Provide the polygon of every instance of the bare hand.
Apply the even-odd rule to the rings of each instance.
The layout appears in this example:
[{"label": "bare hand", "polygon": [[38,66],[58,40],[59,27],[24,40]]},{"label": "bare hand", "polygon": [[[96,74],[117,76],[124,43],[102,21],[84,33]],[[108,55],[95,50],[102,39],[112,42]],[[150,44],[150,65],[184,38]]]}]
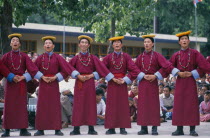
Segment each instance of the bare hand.
[{"label": "bare hand", "polygon": [[92,74],[88,75],[86,75],[84,76],[85,80],[85,81],[90,79],[94,77],[94,75]]},{"label": "bare hand", "polygon": [[56,80],[57,78],[56,74],[55,76],[51,77],[48,77],[50,83]]},{"label": "bare hand", "polygon": [[85,76],[79,75],[77,77],[80,81],[85,82]]},{"label": "bare hand", "polygon": [[40,77],[43,78],[41,79],[47,83],[49,83],[49,77],[44,76]]},{"label": "bare hand", "polygon": [[187,71],[185,71],[185,77],[191,77],[192,75],[192,73]]},{"label": "bare hand", "polygon": [[185,72],[178,72],[178,74],[181,78],[185,78]]},{"label": "bare hand", "polygon": [[126,82],[121,78],[119,78],[118,81],[119,84],[124,84]]},{"label": "bare hand", "polygon": [[14,82],[17,83],[19,82],[19,76],[16,75],[13,79]]}]

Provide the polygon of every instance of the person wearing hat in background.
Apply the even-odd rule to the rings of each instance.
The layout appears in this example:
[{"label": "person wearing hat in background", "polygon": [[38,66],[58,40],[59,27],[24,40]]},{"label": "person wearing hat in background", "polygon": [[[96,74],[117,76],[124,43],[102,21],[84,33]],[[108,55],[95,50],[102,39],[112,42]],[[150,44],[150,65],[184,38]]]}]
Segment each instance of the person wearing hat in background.
[{"label": "person wearing hat in background", "polygon": [[79,39],[79,43],[78,45],[81,51],[79,54],[72,58],[72,60],[68,63],[71,65],[76,68],[79,73],[75,73],[72,78],[76,78],[76,80],[74,92],[74,102],[73,109],[72,122],[72,126],[74,126],[74,130],[69,134],[72,135],[80,135],[80,126],[83,125],[88,125],[89,129],[88,134],[93,135],[97,135],[97,133],[94,129],[94,125],[96,125],[97,112],[96,105],[96,96],[94,78],[98,80],[99,78],[99,74],[102,78],[103,76],[108,81],[112,79],[114,77],[105,66],[97,57],[93,55],[88,52],[88,49],[93,41],[94,40],[90,37],[85,35],[81,35],[77,38]]},{"label": "person wearing hat in background", "polygon": [[[127,128],[131,128],[130,114],[129,110],[128,95],[127,84],[131,84],[133,80],[138,76],[139,70],[134,63],[131,58],[127,53],[122,52],[122,39],[124,39],[124,36],[120,36],[116,37],[113,37],[109,39],[112,43],[113,49],[114,47],[114,52],[104,57],[103,62],[110,71],[110,72],[114,74],[115,79],[114,77],[113,81],[108,82],[107,94],[107,98],[106,102],[107,106],[106,109],[105,124],[105,128],[109,128],[106,132],[107,135],[112,134],[116,134],[115,128],[120,128],[120,134],[126,135],[127,133],[128,132],[124,129]],[[126,75],[127,71],[129,73]]]},{"label": "person wearing hat in background", "polygon": [[36,116],[35,127],[38,131],[33,135],[35,136],[39,136],[44,135],[44,130],[55,130],[55,135],[63,136],[62,135],[64,134],[59,130],[62,128],[61,123],[61,112],[60,95],[58,82],[62,81],[65,77],[66,79],[70,73],[76,72],[75,69],[68,64],[63,57],[53,52],[54,46],[55,48],[54,42],[56,38],[52,36],[46,36],[41,38],[44,42],[44,46],[45,53],[39,56],[35,62],[35,63],[38,68],[40,72],[34,77],[39,80],[40,80],[39,86],[39,90],[37,108]]},{"label": "person wearing hat in background", "polygon": [[195,130],[195,126],[200,124],[199,117],[198,101],[197,90],[196,81],[200,76],[204,75],[204,72],[209,72],[210,70],[210,65],[203,56],[197,50],[189,48],[190,41],[189,39],[189,35],[191,31],[180,33],[175,35],[179,38],[180,51],[177,52],[173,54],[170,60],[173,66],[177,68],[174,72],[172,72],[173,76],[178,76],[176,81],[176,85],[174,99],[174,105],[173,112],[172,125],[178,126],[176,131],[171,134],[175,136],[180,135],[184,135],[183,128],[183,126],[190,126],[190,135],[193,136],[198,136],[197,132]]},{"label": "person wearing hat in background", "polygon": [[2,137],[6,137],[10,136],[10,129],[20,129],[20,136],[31,136],[31,133],[28,132],[26,128],[28,128],[28,122],[27,101],[27,95],[26,82],[30,81],[32,77],[36,75],[38,71],[37,67],[34,64],[26,54],[20,51],[21,42],[19,38],[23,36],[20,34],[14,33],[16,34],[11,34],[7,37],[10,39],[10,45],[13,49],[11,51],[3,55],[2,60],[2,61],[9,70],[11,72],[16,75],[16,77],[15,82],[9,82],[7,81],[5,89],[5,102],[3,116],[4,114],[3,121],[3,128],[5,128],[5,132],[2,135]]},{"label": "person wearing hat in background", "polygon": [[200,121],[203,122],[209,122],[210,120],[210,91],[208,91],[210,90],[206,91],[204,97],[204,101],[202,102],[201,103],[199,107],[200,109],[199,108],[200,112]]},{"label": "person wearing hat in background", "polygon": [[157,126],[160,126],[160,108],[159,95],[158,80],[163,80],[164,77],[169,75],[173,68],[173,67],[170,62],[167,61],[164,56],[163,56],[159,53],[153,51],[154,43],[154,39],[155,35],[143,35],[142,37],[144,40],[144,45],[145,51],[137,57],[136,64],[137,66],[142,72],[138,75],[137,80],[139,81],[138,90],[139,90],[138,97],[137,118],[137,125],[141,125],[141,129],[138,133],[138,135],[143,135],[148,134],[148,127],[146,126],[152,126],[152,135],[158,135],[157,128]]}]

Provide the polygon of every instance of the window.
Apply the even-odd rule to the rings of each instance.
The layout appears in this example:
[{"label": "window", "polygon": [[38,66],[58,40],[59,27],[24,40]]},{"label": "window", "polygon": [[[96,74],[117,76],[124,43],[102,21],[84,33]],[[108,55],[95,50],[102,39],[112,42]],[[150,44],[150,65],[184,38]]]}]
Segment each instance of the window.
[{"label": "window", "polygon": [[176,52],[180,50],[178,49],[171,49],[163,48],[162,50],[162,54],[166,59],[170,59],[170,57]]},{"label": "window", "polygon": [[21,47],[20,47],[22,52],[28,53],[29,52],[36,52],[37,48],[37,46],[36,41],[28,40],[22,40],[21,43]]},{"label": "window", "polygon": [[65,43],[65,49],[63,47],[63,43],[58,43],[60,42],[56,43],[55,44],[54,52],[57,53],[63,53],[63,49],[64,50],[66,51],[64,51],[65,55],[75,55],[77,51],[77,44],[75,43]]},{"label": "window", "polygon": [[136,57],[144,51],[144,47],[136,47],[124,46],[123,49],[123,51],[127,53],[132,57]]}]

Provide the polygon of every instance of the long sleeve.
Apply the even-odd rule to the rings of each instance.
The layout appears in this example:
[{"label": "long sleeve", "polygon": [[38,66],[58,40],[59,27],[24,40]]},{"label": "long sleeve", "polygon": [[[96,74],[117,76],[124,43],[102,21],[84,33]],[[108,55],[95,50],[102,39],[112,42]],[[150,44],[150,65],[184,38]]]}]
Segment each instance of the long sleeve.
[{"label": "long sleeve", "polygon": [[110,72],[107,68],[104,63],[103,63],[96,57],[92,55],[93,61],[94,59],[94,64],[97,72],[98,72],[101,77],[106,77],[104,78],[108,81],[110,80],[115,76],[111,73]]},{"label": "long sleeve", "polygon": [[126,54],[126,58],[127,68],[128,73],[127,77],[132,81],[137,78],[137,77],[140,72],[140,70],[132,60],[130,56]]},{"label": "long sleeve", "polygon": [[167,59],[166,61],[165,57],[158,53],[157,52],[157,57],[158,63],[161,68],[154,74],[157,76],[158,76],[159,81],[162,77],[162,79],[166,77],[171,73],[174,68],[172,65],[172,63],[170,63]]}]

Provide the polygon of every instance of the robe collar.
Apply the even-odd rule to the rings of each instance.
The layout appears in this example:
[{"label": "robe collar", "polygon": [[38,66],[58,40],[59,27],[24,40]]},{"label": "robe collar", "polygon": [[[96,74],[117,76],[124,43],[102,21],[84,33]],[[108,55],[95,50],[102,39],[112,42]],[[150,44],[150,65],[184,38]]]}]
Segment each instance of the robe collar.
[{"label": "robe collar", "polygon": [[44,52],[50,56],[53,54],[53,51],[49,52]]},{"label": "robe collar", "polygon": [[120,55],[121,53],[121,51],[119,52],[114,51],[115,54]]}]

